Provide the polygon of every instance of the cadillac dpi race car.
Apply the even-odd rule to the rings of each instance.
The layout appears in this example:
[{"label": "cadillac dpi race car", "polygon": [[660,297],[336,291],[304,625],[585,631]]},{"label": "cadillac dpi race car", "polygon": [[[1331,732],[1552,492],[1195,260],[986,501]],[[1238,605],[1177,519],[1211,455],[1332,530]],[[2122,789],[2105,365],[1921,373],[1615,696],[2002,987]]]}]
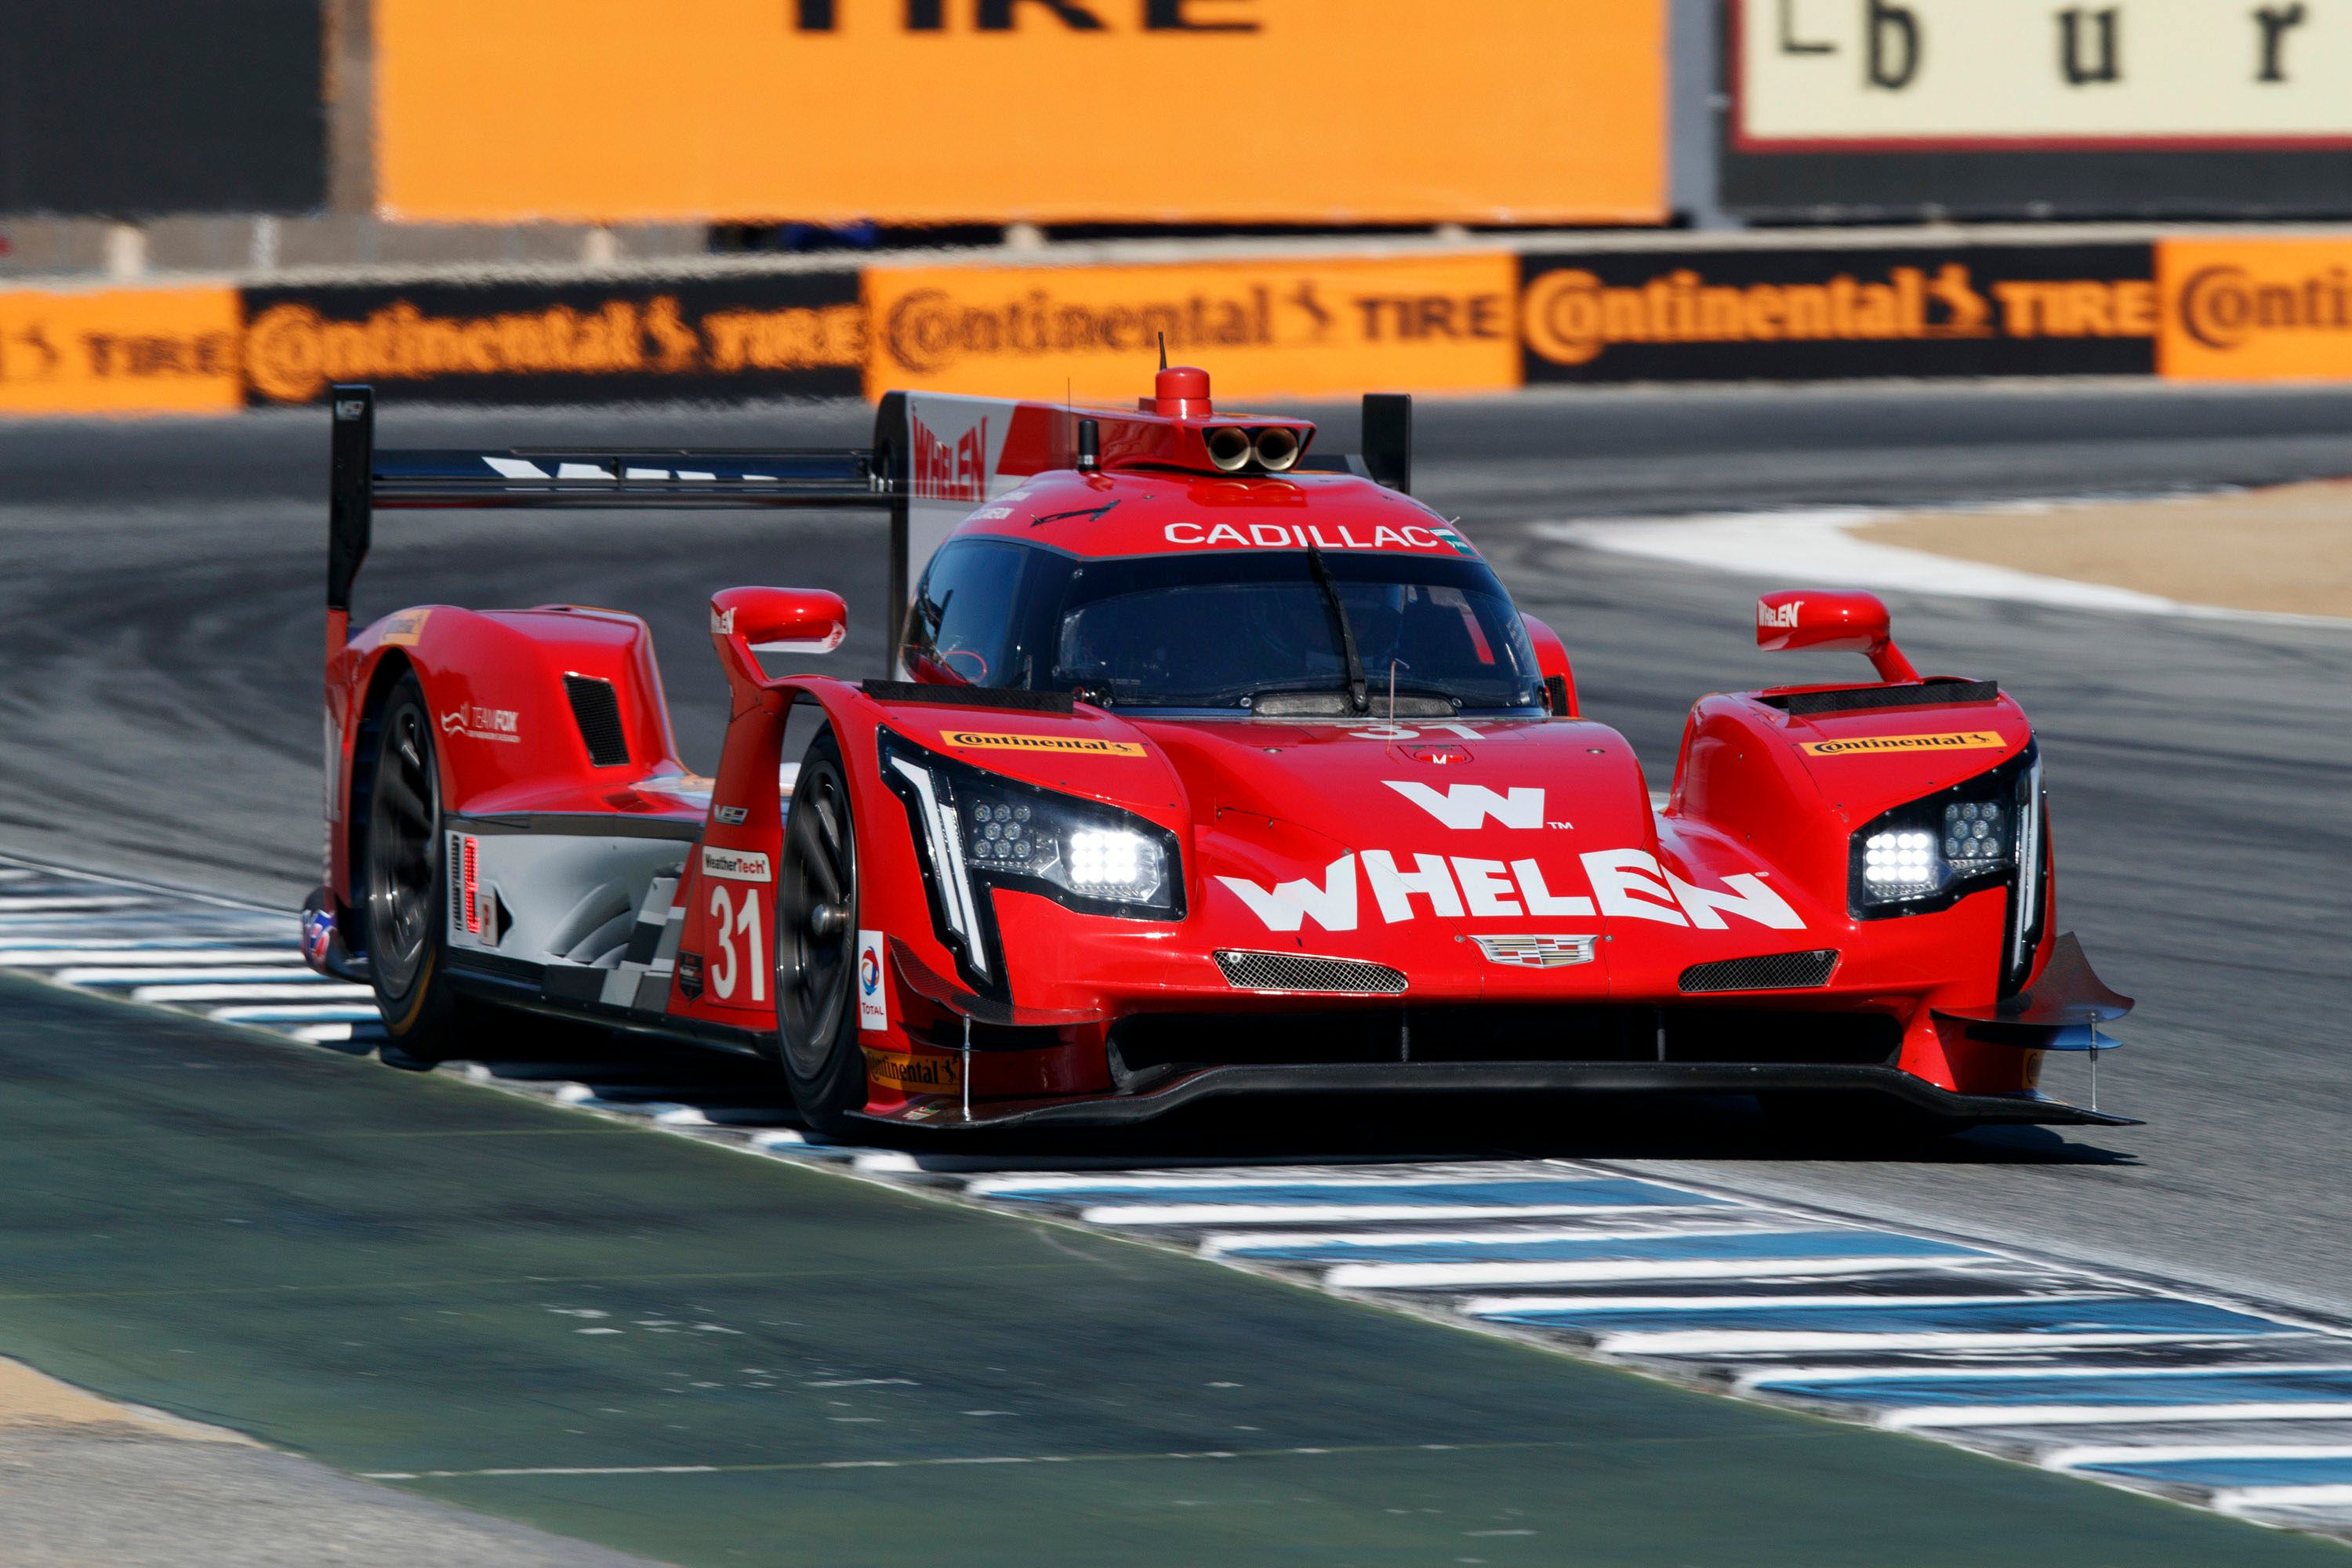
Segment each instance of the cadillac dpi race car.
[{"label": "cadillac dpi race car", "polygon": [[[1876,679],[1706,697],[1694,708],[1663,807],[1624,738],[1583,715],[1561,639],[1520,611],[1468,538],[1410,495],[1410,403],[1367,397],[1361,455],[1317,455],[1307,422],[1218,412],[1202,371],[1166,369],[1135,411],[896,393],[881,403],[873,447],[842,451],[376,451],[368,389],[335,390],[326,686],[329,778],[325,879],[305,911],[305,952],[320,970],[372,984],[399,1064],[494,1050],[517,1010],[773,1059],[814,1127],[1128,1122],[1225,1094],[1688,1091],[1879,1107],[1946,1123],[2121,1121],[2036,1089],[2046,1051],[2102,1047],[2099,1026],[2129,1009],[2055,929],[2052,837],[2033,729],[1992,680],[1918,675],[1890,640],[1885,606],[1864,593],[1776,592],[1758,610],[1762,646],[1864,653]],[[889,521],[892,605],[906,608],[890,669],[868,679],[770,674],[762,657],[835,649],[845,635],[843,601],[828,592],[737,585],[711,596],[709,636],[733,704],[715,780],[680,763],[645,624],[585,606],[404,608],[350,636],[350,600],[377,508],[550,505],[870,508]]]}]

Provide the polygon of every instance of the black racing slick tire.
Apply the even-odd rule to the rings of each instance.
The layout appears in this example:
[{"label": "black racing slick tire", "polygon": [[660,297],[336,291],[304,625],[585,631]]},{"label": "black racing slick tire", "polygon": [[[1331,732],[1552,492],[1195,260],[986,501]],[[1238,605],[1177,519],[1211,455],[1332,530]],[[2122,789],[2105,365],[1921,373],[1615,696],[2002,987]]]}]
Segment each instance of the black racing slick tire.
[{"label": "black racing slick tire", "polygon": [[467,1051],[478,1031],[482,1007],[456,993],[446,972],[446,922],[448,898],[437,759],[431,712],[414,674],[402,677],[382,712],[364,835],[363,912],[373,987],[388,1039],[378,1051],[385,1064],[421,1071]]},{"label": "black racing slick tire", "polygon": [[850,1113],[865,1106],[867,1097],[866,1068],[858,1039],[857,976],[857,853],[850,793],[837,744],[829,729],[814,739],[803,760],[786,817],[778,868],[773,951],[781,1064],[800,1114],[812,1128],[832,1136],[846,1132]]}]

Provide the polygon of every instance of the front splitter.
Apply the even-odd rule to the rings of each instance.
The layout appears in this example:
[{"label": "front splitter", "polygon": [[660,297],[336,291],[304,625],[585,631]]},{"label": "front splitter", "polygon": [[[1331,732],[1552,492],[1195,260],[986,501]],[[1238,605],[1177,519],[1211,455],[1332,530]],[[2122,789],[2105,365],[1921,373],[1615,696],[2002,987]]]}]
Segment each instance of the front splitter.
[{"label": "front splitter", "polygon": [[1839,1065],[1507,1062],[1492,1063],[1414,1062],[1373,1064],[1233,1065],[1200,1068],[1150,1090],[1084,1099],[978,1102],[969,1111],[951,1097],[923,1097],[895,1111],[855,1113],[863,1120],[885,1125],[953,1130],[1024,1126],[1106,1127],[1143,1122],[1200,1101],[1226,1097],[1292,1095],[1492,1094],[1743,1094],[1791,1092],[1876,1094],[1954,1124],[2139,1125],[2138,1121],[2035,1096],[1970,1096],[1946,1090],[1894,1068]]}]

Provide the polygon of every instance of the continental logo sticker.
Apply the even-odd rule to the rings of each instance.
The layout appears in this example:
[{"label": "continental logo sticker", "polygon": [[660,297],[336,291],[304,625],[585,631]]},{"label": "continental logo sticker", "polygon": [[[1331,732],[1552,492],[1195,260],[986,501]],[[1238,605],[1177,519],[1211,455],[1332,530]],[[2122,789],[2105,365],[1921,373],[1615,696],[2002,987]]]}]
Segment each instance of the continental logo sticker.
[{"label": "continental logo sticker", "polygon": [[1839,740],[1801,743],[1801,749],[1811,756],[1837,756],[1871,753],[2006,749],[2009,742],[2002,735],[1989,731],[1928,734],[1852,737]]},{"label": "continental logo sticker", "polygon": [[386,618],[379,643],[388,646],[416,646],[430,614],[429,608],[401,612]]},{"label": "continental logo sticker", "polygon": [[910,1093],[954,1093],[961,1090],[961,1065],[955,1057],[900,1054],[869,1047],[863,1047],[869,1082]]},{"label": "continental logo sticker", "polygon": [[1146,756],[1146,749],[1140,744],[1101,740],[1086,737],[959,731],[943,731],[943,742],[955,749],[1035,751],[1066,754],[1136,757]]}]

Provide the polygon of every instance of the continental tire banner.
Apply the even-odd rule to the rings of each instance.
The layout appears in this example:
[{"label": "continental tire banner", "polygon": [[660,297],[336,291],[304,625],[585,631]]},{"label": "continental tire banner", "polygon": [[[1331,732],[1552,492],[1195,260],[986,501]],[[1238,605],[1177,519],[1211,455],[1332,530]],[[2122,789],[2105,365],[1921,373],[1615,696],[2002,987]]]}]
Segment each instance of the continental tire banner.
[{"label": "continental tire banner", "polygon": [[2159,346],[2159,368],[2168,378],[2201,381],[2352,380],[2352,238],[2231,238],[2165,240],[2158,246],[2164,314]]},{"label": "continental tire banner", "polygon": [[239,374],[239,306],[236,292],[224,284],[172,289],[0,292],[0,415],[226,412],[243,405]]},{"label": "continental tire banner", "polygon": [[1814,380],[1823,378],[2147,374],[2153,369],[2158,313],[2151,246],[2140,245],[1891,248],[1719,249],[1523,256],[1520,310],[1527,382]]},{"label": "continental tire banner", "polygon": [[1467,8],[1406,0],[375,0],[376,143],[381,208],[394,219],[470,223],[554,218],[607,221],[1011,222],[1657,223],[1665,216],[1665,0],[1478,0]]},{"label": "continental tire banner", "polygon": [[777,396],[856,396],[867,352],[855,272],[813,272],[680,280],[368,284],[246,290],[242,361],[248,395],[257,404],[313,403],[335,382],[371,382],[393,396],[420,401],[555,403],[688,398],[735,400]]},{"label": "continental tire banner", "polygon": [[1433,392],[1503,392],[1520,381],[1514,305],[1517,263],[1508,252],[1494,252],[1119,267],[876,268],[865,275],[871,336],[865,385],[869,397],[893,388],[990,395],[1126,401],[1149,383],[1163,332],[1171,357],[1211,368],[1220,397],[1348,395],[1382,387]]}]

